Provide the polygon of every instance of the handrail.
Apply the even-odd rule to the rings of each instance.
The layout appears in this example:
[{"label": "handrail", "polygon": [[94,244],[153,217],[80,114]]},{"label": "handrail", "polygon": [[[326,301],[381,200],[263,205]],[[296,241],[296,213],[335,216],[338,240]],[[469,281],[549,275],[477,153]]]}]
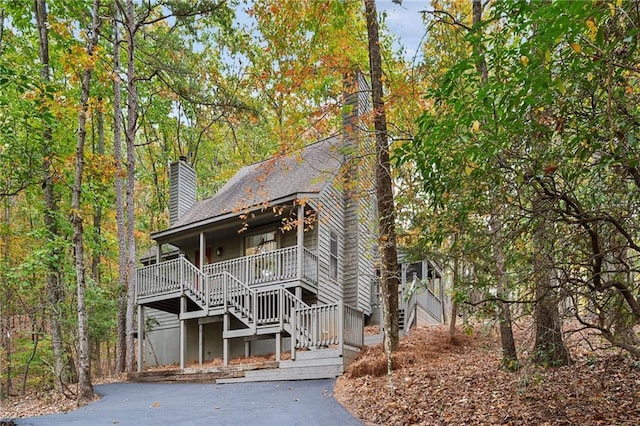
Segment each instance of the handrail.
[{"label": "handrail", "polygon": [[191,291],[200,307],[206,308],[208,303],[207,300],[207,295],[209,294],[208,287],[208,277],[194,265],[182,256],[179,258],[182,262],[182,268],[184,288]]}]

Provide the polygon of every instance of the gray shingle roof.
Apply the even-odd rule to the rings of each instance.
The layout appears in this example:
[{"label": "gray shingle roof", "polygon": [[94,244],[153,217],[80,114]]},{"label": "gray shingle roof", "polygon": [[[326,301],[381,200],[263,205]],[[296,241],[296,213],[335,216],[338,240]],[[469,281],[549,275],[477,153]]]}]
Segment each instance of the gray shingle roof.
[{"label": "gray shingle roof", "polygon": [[331,182],[343,163],[343,155],[340,149],[341,137],[332,137],[307,146],[299,151],[276,157],[242,168],[212,197],[198,202],[179,219],[171,228],[176,228],[194,224],[233,212],[239,212],[270,205],[275,201],[300,194],[317,194]]}]

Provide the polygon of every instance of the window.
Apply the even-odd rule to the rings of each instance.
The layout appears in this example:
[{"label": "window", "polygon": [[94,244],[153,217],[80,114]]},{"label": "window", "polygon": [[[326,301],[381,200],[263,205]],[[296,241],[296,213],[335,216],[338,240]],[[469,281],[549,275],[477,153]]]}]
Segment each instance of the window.
[{"label": "window", "polygon": [[330,235],[330,248],[329,277],[334,280],[338,280],[338,234],[331,230]]},{"label": "window", "polygon": [[276,270],[276,256],[274,253],[277,249],[276,231],[270,231],[245,237],[245,256],[252,256],[249,261],[250,263],[247,281],[250,284],[270,281],[275,278]]},{"label": "window", "polygon": [[276,235],[276,231],[273,231],[249,236],[245,237],[245,256],[269,252],[277,249]]}]

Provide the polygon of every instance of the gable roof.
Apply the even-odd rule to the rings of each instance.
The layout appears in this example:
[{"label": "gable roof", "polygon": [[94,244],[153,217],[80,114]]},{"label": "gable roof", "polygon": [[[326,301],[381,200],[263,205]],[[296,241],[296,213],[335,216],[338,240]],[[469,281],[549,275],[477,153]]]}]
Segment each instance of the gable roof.
[{"label": "gable roof", "polygon": [[242,168],[212,197],[198,202],[181,217],[170,229],[186,227],[233,213],[240,213],[276,204],[299,194],[306,196],[320,193],[335,177],[343,163],[343,155],[340,149],[342,137],[332,137],[307,146],[300,151],[274,157]]}]

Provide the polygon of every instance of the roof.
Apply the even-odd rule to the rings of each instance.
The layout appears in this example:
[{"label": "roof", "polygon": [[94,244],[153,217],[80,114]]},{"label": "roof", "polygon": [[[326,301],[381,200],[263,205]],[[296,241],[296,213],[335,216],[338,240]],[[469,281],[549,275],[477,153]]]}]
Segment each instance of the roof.
[{"label": "roof", "polygon": [[212,197],[198,202],[190,209],[173,225],[171,229],[186,227],[221,216],[225,216],[231,213],[239,213],[275,204],[280,200],[290,198],[299,194],[318,194],[334,179],[343,163],[343,155],[340,150],[342,138],[332,137],[307,146],[299,151],[282,155],[257,163],[242,168]]}]

